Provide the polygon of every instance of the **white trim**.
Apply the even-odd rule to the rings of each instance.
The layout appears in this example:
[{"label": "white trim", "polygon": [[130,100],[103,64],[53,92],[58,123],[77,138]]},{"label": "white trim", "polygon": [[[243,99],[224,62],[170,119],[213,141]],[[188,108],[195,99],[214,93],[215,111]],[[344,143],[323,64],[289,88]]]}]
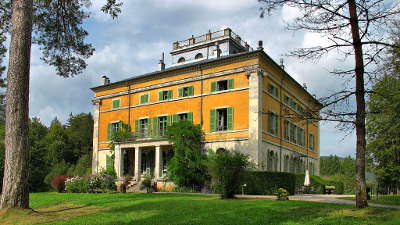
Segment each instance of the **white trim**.
[{"label": "white trim", "polygon": [[229,130],[221,131],[209,132],[205,133],[205,135],[212,134],[218,134],[227,133],[231,133],[244,132],[249,130],[247,129],[241,129],[239,130]]},{"label": "white trim", "polygon": [[166,116],[167,117],[171,114],[163,114],[155,116],[158,118],[161,117],[165,117]]},{"label": "white trim", "polygon": [[140,117],[136,119],[138,120],[147,119],[151,118],[147,116],[148,117]]}]

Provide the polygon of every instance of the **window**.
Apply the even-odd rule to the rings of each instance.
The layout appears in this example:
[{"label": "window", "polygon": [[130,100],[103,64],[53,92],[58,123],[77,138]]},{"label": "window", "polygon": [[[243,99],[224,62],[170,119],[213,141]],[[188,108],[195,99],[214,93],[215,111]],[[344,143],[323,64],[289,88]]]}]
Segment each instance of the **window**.
[{"label": "window", "polygon": [[309,145],[310,151],[314,151],[314,135],[313,134],[309,134],[309,143],[310,141]]},{"label": "window", "polygon": [[187,120],[188,118],[188,113],[180,113],[182,114],[178,114],[179,120],[179,121],[183,120]]},{"label": "window", "polygon": [[270,111],[268,113],[268,131],[270,134],[277,135],[278,133],[278,115]]},{"label": "window", "polygon": [[304,129],[303,129],[299,127],[297,127],[297,142],[300,146],[304,146]]},{"label": "window", "polygon": [[144,104],[149,102],[149,94],[147,93],[145,94],[140,95],[140,102],[139,100],[140,104]]},{"label": "window", "polygon": [[159,94],[159,101],[163,101],[167,100],[172,99],[172,94],[173,96],[172,90],[163,90],[165,91],[160,91]]},{"label": "window", "polygon": [[165,136],[168,122],[168,117],[166,116],[160,116],[162,117],[158,117],[158,129],[159,127],[158,132],[159,136]]},{"label": "window", "polygon": [[138,136],[140,137],[144,137],[148,136],[149,132],[148,133],[149,123],[147,118],[145,119],[140,119],[139,122],[140,120],[139,127],[139,132]]},{"label": "window", "polygon": [[290,133],[289,131],[290,137],[290,141],[294,143],[297,143],[296,129],[296,125],[292,123],[290,123]]},{"label": "window", "polygon": [[193,86],[187,86],[189,87],[185,87],[179,88],[179,97],[184,97],[193,96],[194,94],[194,90]]},{"label": "window", "polygon": [[290,129],[289,125],[289,121],[285,120],[284,123],[284,139],[289,141],[290,137],[289,130]]},{"label": "window", "polygon": [[212,82],[211,85],[211,91],[213,92],[218,91],[222,91],[235,88],[234,87],[234,80],[232,79],[228,79],[224,80],[221,80],[216,82]]},{"label": "window", "polygon": [[284,96],[284,100],[283,100],[285,104],[289,105],[290,98],[286,95]]},{"label": "window", "polygon": [[268,93],[269,93],[274,96],[277,97],[279,97],[279,92],[277,87],[271,84],[268,84]]},{"label": "window", "polygon": [[122,126],[122,122],[120,121],[118,122],[113,122],[108,124],[108,129],[107,134],[108,140],[111,140],[114,133],[119,130]]},{"label": "window", "polygon": [[182,63],[185,62],[185,58],[183,57],[182,57],[178,59],[178,63]]},{"label": "window", "polygon": [[197,55],[196,53],[195,59],[199,59],[203,58],[203,57],[202,53],[198,53]]},{"label": "window", "polygon": [[232,130],[233,128],[233,107],[230,107],[226,108],[212,109],[210,112],[210,128],[211,132],[217,131],[221,131]]},{"label": "window", "polygon": [[116,99],[112,100],[112,109],[116,109],[120,108],[120,99]]}]

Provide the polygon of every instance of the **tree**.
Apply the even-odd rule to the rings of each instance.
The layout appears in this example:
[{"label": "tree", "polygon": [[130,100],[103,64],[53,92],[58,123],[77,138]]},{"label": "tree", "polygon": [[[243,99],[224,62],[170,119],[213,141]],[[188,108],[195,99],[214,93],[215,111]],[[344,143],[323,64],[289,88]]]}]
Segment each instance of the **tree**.
[{"label": "tree", "polygon": [[367,149],[368,157],[372,162],[372,169],[376,174],[380,183],[388,190],[399,193],[400,189],[400,122],[399,118],[400,114],[400,74],[397,72],[397,79],[396,76],[387,75],[374,84],[373,89],[378,94],[371,96],[368,102],[368,106],[371,111],[379,111],[382,113],[372,114],[368,115],[367,120],[368,142]]},{"label": "tree", "polygon": [[[90,5],[90,0],[73,0],[69,1],[61,0],[54,1],[50,0],[3,0],[0,4],[0,57],[4,56],[4,49],[5,34],[10,30],[11,36],[8,68],[6,100],[5,157],[5,165],[3,181],[3,187],[0,204],[0,208],[10,208],[14,207],[29,208],[28,183],[28,156],[29,148],[28,144],[29,102],[29,86],[30,60],[32,40],[32,32],[34,29],[33,42],[39,45],[43,54],[42,60],[56,68],[58,75],[66,77],[77,75],[86,67],[85,59],[92,55],[94,50],[91,45],[84,42],[85,37],[89,34],[82,28],[82,21],[90,16],[84,9]],[[115,0],[107,0],[106,4],[101,10],[115,18],[120,11],[121,4]]]},{"label": "tree", "polygon": [[[367,198],[365,176],[365,161],[366,135],[365,120],[367,113],[365,105],[365,95],[370,92],[364,87],[368,82],[374,79],[375,73],[369,69],[380,63],[381,54],[388,48],[393,48],[397,46],[388,38],[388,30],[392,22],[400,13],[399,4],[393,1],[372,0],[368,1],[362,0],[358,1],[354,0],[341,1],[329,0],[259,0],[262,5],[262,12],[261,16],[283,6],[298,8],[299,14],[293,22],[288,24],[288,29],[297,30],[303,30],[321,34],[329,44],[325,46],[319,46],[297,49],[291,52],[290,55],[305,59],[317,61],[324,55],[328,54],[335,50],[341,54],[345,60],[349,55],[354,57],[354,69],[336,70],[332,72],[346,78],[346,82],[355,81],[354,88],[348,88],[321,99],[324,106],[319,116],[317,111],[312,117],[325,120],[341,122],[345,128],[355,128],[357,137],[356,152],[356,207],[362,208],[367,206]],[[348,102],[355,96],[355,107],[344,107],[343,104]]]},{"label": "tree", "polygon": [[207,164],[208,172],[212,178],[212,182],[214,186],[217,190],[221,192],[221,199],[234,198],[235,194],[239,189],[241,182],[241,178],[245,170],[250,164],[248,159],[248,155],[235,151],[229,151],[225,150],[215,152],[209,151]]},{"label": "tree", "polygon": [[178,186],[192,188],[195,186],[203,186],[205,179],[206,169],[204,164],[205,156],[201,151],[201,142],[203,137],[203,133],[199,125],[193,125],[190,121],[182,120],[176,123],[175,123],[167,128],[166,136],[171,143],[173,143],[174,151],[174,155],[168,165],[169,176]]}]

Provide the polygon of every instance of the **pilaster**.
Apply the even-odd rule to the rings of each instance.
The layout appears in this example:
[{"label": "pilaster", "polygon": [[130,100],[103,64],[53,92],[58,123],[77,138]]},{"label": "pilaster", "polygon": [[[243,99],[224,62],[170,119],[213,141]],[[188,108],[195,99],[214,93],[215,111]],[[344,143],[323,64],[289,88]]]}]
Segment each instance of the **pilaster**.
[{"label": "pilaster", "polygon": [[92,101],[93,105],[94,105],[93,110],[94,130],[93,128],[93,142],[92,161],[92,173],[98,173],[98,163],[99,165],[98,158],[98,152],[99,148],[98,144],[99,122],[100,110],[100,106],[101,100],[97,99],[96,99]]},{"label": "pilaster", "polygon": [[262,138],[262,105],[263,101],[262,100],[263,96],[262,83],[263,80],[262,75],[262,71],[258,70],[253,70],[246,72],[249,77],[249,141],[248,152],[250,156],[254,163],[258,165],[260,164],[260,154]]},{"label": "pilaster", "polygon": [[139,147],[135,147],[135,169],[134,174],[135,172],[135,178],[136,180],[140,180],[141,172],[141,163],[142,161],[141,156],[142,156],[141,152],[141,148]]}]

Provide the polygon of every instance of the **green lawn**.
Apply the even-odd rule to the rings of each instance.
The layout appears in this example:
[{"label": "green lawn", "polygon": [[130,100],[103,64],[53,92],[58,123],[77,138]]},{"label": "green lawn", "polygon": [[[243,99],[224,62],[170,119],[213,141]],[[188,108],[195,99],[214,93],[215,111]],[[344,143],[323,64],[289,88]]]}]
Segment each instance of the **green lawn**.
[{"label": "green lawn", "polygon": [[[379,204],[396,205],[400,205],[400,195],[379,195],[378,197],[374,196],[372,196],[372,199],[367,202]],[[353,197],[345,197],[347,198],[342,198],[344,199],[351,200],[355,200],[355,198]]]},{"label": "green lawn", "polygon": [[36,223],[59,224],[149,224],[214,224],[218,225],[225,224],[256,224],[291,225],[300,224],[331,225],[377,224],[381,225],[392,224],[400,224],[400,210],[373,208],[358,210],[352,206],[321,203],[290,201],[280,201],[259,199],[219,200],[215,196],[180,194],[70,194],[48,193],[35,193],[30,195],[31,207],[36,211],[22,210],[14,210],[0,212],[0,224],[32,224]]}]

